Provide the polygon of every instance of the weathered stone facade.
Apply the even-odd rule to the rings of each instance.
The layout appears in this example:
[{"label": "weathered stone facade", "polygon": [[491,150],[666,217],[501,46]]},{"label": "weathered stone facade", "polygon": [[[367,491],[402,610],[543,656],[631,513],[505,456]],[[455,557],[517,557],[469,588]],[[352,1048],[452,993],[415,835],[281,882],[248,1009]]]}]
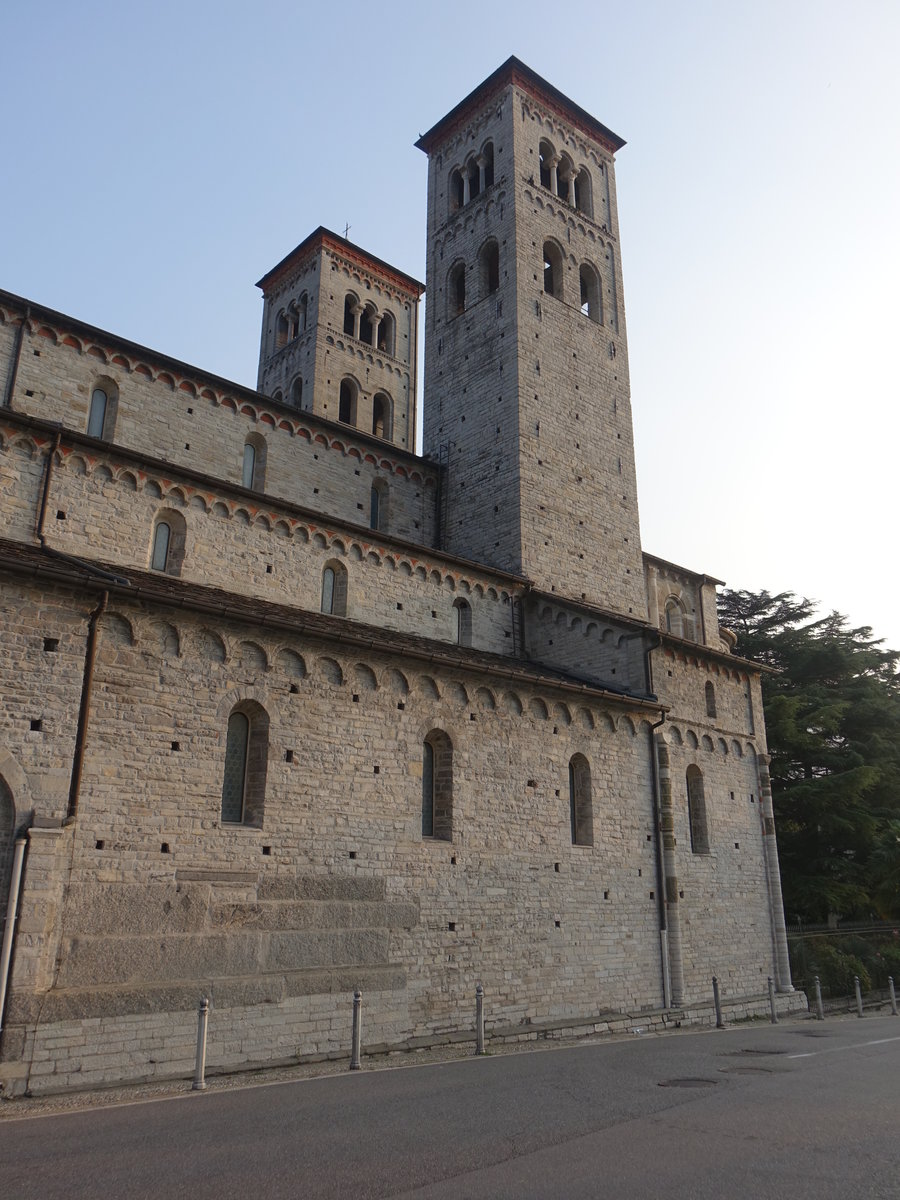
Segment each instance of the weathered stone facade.
[{"label": "weathered stone facade", "polygon": [[[443,1040],[469,1028],[475,981],[486,987],[490,1029],[505,1036],[613,1027],[634,1013],[658,1024],[690,1013],[708,997],[711,975],[749,1011],[765,993],[767,974],[790,993],[758,674],[716,622],[715,580],[641,553],[612,156],[622,141],[513,59],[419,141],[429,156],[425,457],[414,455],[417,282],[327,230],[318,230],[267,275],[257,393],[8,294],[0,292],[0,482],[3,654],[0,660],[0,885],[18,897],[0,1055],[0,1081],[14,1094],[189,1072],[198,998],[211,996],[210,1066],[220,1070],[348,1052],[350,991],[364,990],[366,1045],[409,1046]],[[26,848],[22,878],[13,868],[13,831]]]}]

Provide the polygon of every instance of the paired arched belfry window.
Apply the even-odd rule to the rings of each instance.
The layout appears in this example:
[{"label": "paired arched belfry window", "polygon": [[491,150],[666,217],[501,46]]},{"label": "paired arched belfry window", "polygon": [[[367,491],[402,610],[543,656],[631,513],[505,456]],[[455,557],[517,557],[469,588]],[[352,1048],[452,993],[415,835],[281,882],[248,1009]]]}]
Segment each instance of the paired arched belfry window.
[{"label": "paired arched belfry window", "polygon": [[444,731],[435,729],[428,734],[423,743],[422,784],[422,837],[448,841],[452,841],[453,825],[453,787],[452,742]]},{"label": "paired arched belfry window", "polygon": [[696,854],[708,854],[710,850],[703,777],[698,766],[692,765],[687,768],[686,781],[691,843],[692,852]]},{"label": "paired arched belfry window", "polygon": [[248,489],[263,491],[265,484],[266,452],[266,441],[260,434],[249,434],[244,445],[242,464],[242,486]]},{"label": "paired arched belfry window", "polygon": [[330,560],[323,569],[320,607],[322,613],[337,616],[345,616],[347,607],[347,572],[343,564],[335,560]]},{"label": "paired arched belfry window", "polygon": [[449,207],[451,213],[462,208],[493,185],[495,177],[494,148],[492,140],[487,140],[477,153],[470,155],[461,167],[455,167],[450,171],[448,183]]},{"label": "paired arched belfry window", "polygon": [[470,605],[465,599],[456,599],[454,603],[457,624],[456,633],[457,644],[469,648],[472,644],[472,610]]},{"label": "paired arched belfry window", "polygon": [[586,167],[577,168],[567,153],[557,153],[550,140],[541,139],[539,146],[539,165],[541,186],[557,196],[572,207],[589,217],[593,217],[593,204],[591,175]]},{"label": "paired arched belfry window", "polygon": [[227,723],[223,781],[221,803],[221,819],[224,824],[238,824],[262,827],[267,769],[269,720],[266,711],[256,702],[246,700],[232,710]]},{"label": "paired arched belfry window", "polygon": [[180,576],[184,557],[186,536],[186,524],[183,516],[176,511],[163,509],[157,513],[152,530],[149,565],[151,570],[174,576]]},{"label": "paired arched belfry window", "polygon": [[102,378],[96,381],[92,390],[86,435],[102,440],[111,441],[114,436],[118,397],[118,389],[111,379]]},{"label": "paired arched belfry window", "polygon": [[569,765],[569,796],[571,839],[573,845],[593,846],[593,824],[591,778],[590,767],[586,758],[579,753],[571,758]]}]

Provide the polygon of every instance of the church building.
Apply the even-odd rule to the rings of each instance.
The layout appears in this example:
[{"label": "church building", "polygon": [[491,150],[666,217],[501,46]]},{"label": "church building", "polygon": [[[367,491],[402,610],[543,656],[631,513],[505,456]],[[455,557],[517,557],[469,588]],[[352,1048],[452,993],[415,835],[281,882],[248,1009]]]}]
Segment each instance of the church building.
[{"label": "church building", "polygon": [[[199,998],[210,997],[208,1068],[219,1072],[349,1054],[351,993],[362,990],[364,1048],[408,1049],[472,1035],[475,985],[484,985],[488,1037],[529,1037],[708,1018],[712,976],[737,1012],[762,1011],[771,976],[784,1009],[801,1002],[791,987],[757,664],[742,659],[733,634],[717,624],[715,579],[642,550],[614,166],[623,140],[513,57],[417,140],[428,160],[426,285],[327,228],[319,227],[260,279],[263,308],[257,388],[247,388],[14,295],[0,291],[0,606],[0,904],[7,913],[0,970],[0,1083],[9,1095],[187,1075],[192,1068]],[[424,327],[423,455],[417,455],[418,329]]]}]

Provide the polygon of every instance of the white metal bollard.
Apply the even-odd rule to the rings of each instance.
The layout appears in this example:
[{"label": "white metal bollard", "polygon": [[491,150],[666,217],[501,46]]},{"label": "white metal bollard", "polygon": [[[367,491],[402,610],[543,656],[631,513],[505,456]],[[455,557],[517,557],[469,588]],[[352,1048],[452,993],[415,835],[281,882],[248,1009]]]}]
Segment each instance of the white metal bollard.
[{"label": "white metal bollard", "polygon": [[770,1019],[772,1024],[778,1024],[778,1018],[776,1009],[774,981],[772,977],[768,977],[768,988],[770,1011]]},{"label": "white metal bollard", "polygon": [[864,1016],[860,980],[858,975],[854,977],[857,1012],[858,1017],[861,1018]]},{"label": "white metal bollard", "polygon": [[476,1055],[485,1055],[484,1019],[484,992],[482,984],[479,982],[476,986]]},{"label": "white metal bollard", "polygon": [[824,1008],[823,1004],[820,980],[816,975],[815,981],[816,1015],[816,1019],[821,1021],[824,1020]]},{"label": "white metal bollard", "polygon": [[888,976],[888,983],[892,1015],[898,1015],[897,1002],[896,998],[894,981],[892,976]]},{"label": "white metal bollard", "polygon": [[353,997],[352,1040],[350,1070],[361,1070],[360,1056],[361,1052],[361,1008],[362,994],[358,987],[354,992]]},{"label": "white metal bollard", "polygon": [[208,998],[204,996],[201,1000],[198,1011],[198,1027],[196,1053],[195,1072],[191,1090],[201,1091],[206,1089],[205,1074],[208,1022],[210,1002]]}]

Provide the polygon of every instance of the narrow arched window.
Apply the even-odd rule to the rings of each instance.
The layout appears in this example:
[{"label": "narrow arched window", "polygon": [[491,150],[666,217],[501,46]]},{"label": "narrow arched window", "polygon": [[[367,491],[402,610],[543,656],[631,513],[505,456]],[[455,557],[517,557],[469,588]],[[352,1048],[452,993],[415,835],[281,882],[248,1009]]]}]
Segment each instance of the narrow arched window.
[{"label": "narrow arched window", "polygon": [[348,294],[345,299],[344,306],[343,331],[345,335],[353,336],[355,331],[355,313],[357,305],[356,299],[352,294]]},{"label": "narrow arched window", "polygon": [[352,425],[357,425],[357,409],[358,387],[352,379],[345,379],[341,381],[339,395],[339,420],[344,423]]},{"label": "narrow arched window", "polygon": [[574,182],[575,194],[575,207],[589,217],[593,218],[592,183],[590,174],[586,168],[582,168],[575,176]]},{"label": "narrow arched window", "polygon": [[539,148],[540,174],[540,180],[541,186],[549,190],[551,189],[551,164],[555,164],[555,152],[551,144],[545,140],[541,140]]},{"label": "narrow arched window", "polygon": [[593,827],[591,781],[590,767],[586,758],[580,754],[576,754],[569,762],[569,792],[571,839],[573,845],[588,846],[593,845]]},{"label": "narrow arched window", "polygon": [[451,213],[463,207],[465,191],[464,182],[460,170],[456,168],[450,173],[449,184],[449,205]]},{"label": "narrow arched window", "polygon": [[284,311],[280,311],[276,320],[276,326],[275,349],[280,349],[286,345],[288,341],[289,329],[288,319]]},{"label": "narrow arched window", "polygon": [[296,304],[292,303],[289,308],[288,313],[288,341],[292,340],[297,337],[299,330],[299,316]]},{"label": "narrow arched window", "polygon": [[249,443],[244,446],[242,474],[242,483],[244,487],[249,489],[253,487],[255,467],[256,465],[256,448]]},{"label": "narrow arched window", "polygon": [[372,433],[377,437],[388,439],[392,438],[392,402],[386,393],[380,392],[375,394],[373,402]]},{"label": "narrow arched window", "polygon": [[301,378],[297,377],[293,382],[291,389],[291,404],[295,407],[299,409],[302,405],[303,383]]},{"label": "narrow arched window", "polygon": [[595,269],[589,264],[582,264],[579,271],[580,285],[581,312],[591,320],[597,323],[602,321],[601,293],[599,276]]},{"label": "narrow arched window", "polygon": [[298,306],[299,324],[299,332],[303,332],[307,329],[308,313],[308,297],[305,292],[300,298]]},{"label": "narrow arched window", "polygon": [[465,265],[459,262],[451,270],[448,281],[448,316],[452,318],[464,314],[466,307],[466,290]]},{"label": "narrow arched window", "polygon": [[548,241],[543,244],[543,289],[545,293],[553,296],[558,299],[562,299],[562,255],[555,243]]},{"label": "narrow arched window", "polygon": [[373,345],[373,335],[372,310],[368,308],[364,308],[360,315],[360,326],[358,335],[358,339],[369,345]]},{"label": "narrow arched window", "polygon": [[703,779],[700,769],[694,765],[687,767],[686,778],[691,844],[692,852],[696,854],[708,854],[710,849]]},{"label": "narrow arched window", "polygon": [[483,246],[479,256],[481,269],[481,287],[482,295],[488,295],[498,291],[500,284],[500,272],[499,249],[497,242],[491,239]]},{"label": "narrow arched window", "polygon": [[449,737],[441,730],[432,730],[425,739],[423,745],[422,780],[422,837],[448,841],[452,840],[453,826],[453,785],[452,744]]},{"label": "narrow arched window", "polygon": [[0,897],[8,896],[15,840],[16,824],[15,806],[12,794],[4,779],[0,775]]},{"label": "narrow arched window", "polygon": [[454,603],[457,621],[456,636],[457,644],[461,646],[470,647],[472,643],[472,612],[471,607],[465,599],[457,599]]},{"label": "narrow arched window", "polygon": [[705,685],[705,698],[707,715],[712,718],[717,718],[717,711],[715,691],[714,685],[711,681],[707,681]]},{"label": "narrow arched window", "polygon": [[165,521],[159,521],[155,526],[150,566],[152,570],[165,573],[167,569],[171,536],[171,526]]},{"label": "narrow arched window", "polygon": [[373,483],[370,495],[370,526],[371,530],[383,531],[387,529],[388,489],[384,480],[379,479]]},{"label": "narrow arched window", "polygon": [[103,437],[104,428],[107,410],[108,397],[105,391],[99,388],[95,388],[92,395],[87,432],[88,436],[99,439]]},{"label": "narrow arched window", "polygon": [[347,592],[347,573],[343,565],[335,561],[331,561],[323,568],[321,595],[321,612],[328,615],[341,616],[346,616]]},{"label": "narrow arched window", "polygon": [[383,312],[378,328],[377,339],[377,348],[390,355],[393,355],[395,351],[395,323],[394,318],[390,312]]},{"label": "narrow arched window", "polygon": [[263,823],[268,751],[268,716],[262,706],[253,701],[245,701],[229,715],[226,733],[225,754],[221,806],[221,819],[224,824],[240,824],[261,827]]},{"label": "narrow arched window", "polygon": [[681,605],[676,598],[671,598],[666,602],[665,611],[666,629],[675,636],[682,637],[684,632],[684,613]]},{"label": "narrow arched window", "polygon": [[481,167],[483,174],[484,188],[486,189],[492,186],[494,182],[494,149],[492,141],[487,141],[484,146],[481,153]]}]

